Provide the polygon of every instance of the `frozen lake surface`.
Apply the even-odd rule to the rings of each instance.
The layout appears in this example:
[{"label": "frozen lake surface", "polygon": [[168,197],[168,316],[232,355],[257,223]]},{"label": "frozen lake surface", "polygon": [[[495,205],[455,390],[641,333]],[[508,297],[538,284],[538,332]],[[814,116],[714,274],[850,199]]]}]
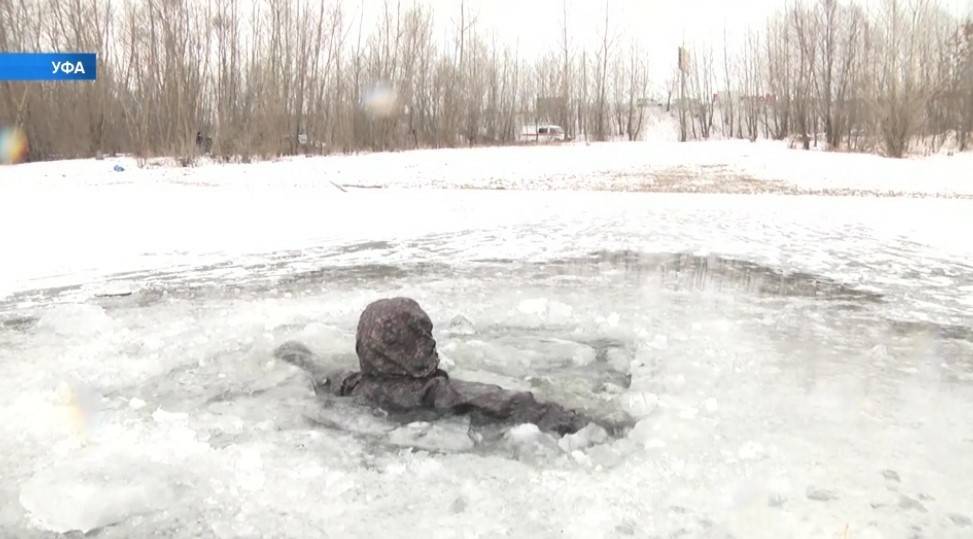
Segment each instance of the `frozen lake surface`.
[{"label": "frozen lake surface", "polygon": [[[973,246],[973,204],[970,200],[623,193],[194,187],[107,185],[22,190],[0,222],[10,234],[0,307],[0,536],[45,537],[78,529],[102,537],[354,537],[434,535],[444,537],[969,537],[973,532]],[[371,299],[406,294],[419,300],[435,323],[439,348],[454,376],[522,388],[578,408],[626,411],[639,421],[629,433],[608,440],[554,439],[520,428],[489,444],[460,420],[406,427],[345,402],[322,406],[299,371],[271,358],[275,345],[298,338],[326,357],[352,365],[356,317]]]}]

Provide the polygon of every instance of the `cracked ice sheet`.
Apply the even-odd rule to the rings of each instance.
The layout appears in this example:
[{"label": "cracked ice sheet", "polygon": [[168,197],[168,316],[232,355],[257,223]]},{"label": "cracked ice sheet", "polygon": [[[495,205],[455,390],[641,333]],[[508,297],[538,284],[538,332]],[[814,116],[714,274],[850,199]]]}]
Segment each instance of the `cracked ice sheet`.
[{"label": "cracked ice sheet", "polygon": [[[864,535],[897,537],[915,527],[933,536],[962,536],[950,515],[965,515],[973,470],[965,456],[971,442],[969,384],[948,383],[934,362],[945,343],[862,329],[882,323],[855,313],[840,313],[825,327],[803,312],[822,307],[804,298],[785,308],[734,293],[658,289],[650,280],[605,279],[583,289],[562,286],[559,280],[531,280],[512,290],[507,276],[475,280],[407,279],[371,284],[367,290],[336,287],[286,298],[230,297],[175,298],[144,307],[88,306],[83,319],[101,321],[83,326],[60,306],[28,333],[3,333],[3,474],[7,478],[3,528],[20,537],[34,527],[61,529],[112,524],[99,535],[118,538],[152,531],[180,536],[309,535],[361,536],[471,530],[484,534],[598,536],[663,534],[816,537],[849,528]],[[567,454],[548,443],[481,453],[451,452],[451,440],[443,440],[445,453],[410,452],[380,441],[388,425],[347,408],[344,429],[318,428],[304,420],[317,407],[310,389],[292,369],[269,359],[274,344],[296,336],[327,355],[352,349],[355,311],[374,295],[413,294],[427,305],[438,328],[446,328],[453,312],[461,311],[475,324],[475,335],[437,336],[457,367],[489,370],[517,378],[538,373],[553,380],[538,389],[569,403],[584,403],[594,388],[562,367],[574,354],[543,355],[552,350],[546,336],[595,346],[601,340],[617,344],[631,361],[632,384],[616,401],[643,419],[628,436]],[[524,319],[519,303],[556,297],[557,307]],[[65,505],[81,492],[113,504]],[[522,357],[510,357],[511,334],[518,334]],[[457,307],[468,295],[479,298],[475,304]],[[919,364],[910,374],[893,367]]]},{"label": "cracked ice sheet", "polygon": [[904,316],[953,318],[968,310],[973,283],[969,278],[973,249],[962,234],[969,226],[969,201],[852,198],[562,192],[392,191],[358,191],[226,188],[207,190],[168,186],[95,186],[60,192],[31,191],[0,215],[2,229],[17,231],[7,237],[0,294],[59,286],[84,286],[81,296],[107,292],[98,286],[114,287],[110,281],[135,279],[134,287],[159,279],[161,274],[196,276],[224,283],[253,275],[284,276],[299,270],[371,264],[463,263],[490,259],[537,260],[584,255],[597,250],[629,250],[642,253],[683,252],[731,256],[789,271],[809,272],[876,291],[907,290],[911,302],[932,300],[927,309],[914,309],[914,303],[890,306]]},{"label": "cracked ice sheet", "polygon": [[[4,316],[23,317],[23,325],[0,328],[0,476],[0,531],[11,536],[109,525],[98,536],[121,537],[154,533],[182,536],[315,535],[366,536],[446,531],[447,535],[629,536],[732,534],[739,537],[904,536],[960,537],[969,532],[972,355],[968,339],[945,337],[936,328],[968,325],[969,246],[957,232],[970,229],[969,204],[955,201],[562,193],[322,193],[320,198],[270,189],[259,197],[232,190],[177,206],[191,191],[118,191],[103,201],[101,187],[76,193],[89,207],[54,201],[32,244],[28,226],[10,252],[22,284],[47,283],[52,259],[63,265],[58,282],[92,286],[4,305]],[[466,453],[454,437],[441,440],[444,452],[409,451],[383,437],[393,426],[358,409],[342,409],[340,429],[315,424],[318,404],[300,375],[271,359],[270,350],[285,339],[296,338],[350,366],[356,316],[369,300],[391,294],[414,295],[432,314],[441,346],[457,370],[518,382],[571,405],[625,407],[642,421],[624,438],[566,452],[550,440],[513,437],[507,446]],[[825,297],[758,294],[713,263],[701,284],[669,277],[624,257],[588,260],[594,250],[715,253],[877,290],[884,301],[842,307]],[[130,297],[96,297],[104,277],[133,269]],[[590,350],[616,370],[630,370],[632,386],[606,392],[595,385],[618,382]],[[120,203],[123,228],[107,217],[84,218],[91,209],[107,212]],[[473,332],[446,332],[457,314],[472,322]],[[112,249],[87,234],[118,231]],[[168,260],[144,258],[141,248],[172,251]],[[84,496],[104,502],[79,507],[70,503]],[[219,226],[205,227],[213,215],[223,218]],[[166,293],[140,296],[153,285]],[[416,436],[416,426],[392,441]]]}]

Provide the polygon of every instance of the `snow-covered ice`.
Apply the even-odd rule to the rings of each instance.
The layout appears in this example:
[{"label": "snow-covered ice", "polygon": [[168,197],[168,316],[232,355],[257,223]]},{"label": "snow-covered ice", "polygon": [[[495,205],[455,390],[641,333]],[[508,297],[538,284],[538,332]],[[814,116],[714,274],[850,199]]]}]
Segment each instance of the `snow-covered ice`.
[{"label": "snow-covered ice", "polygon": [[[965,537],[973,528],[973,242],[973,202],[967,199],[428,189],[353,189],[394,170],[403,187],[437,186],[455,159],[450,151],[386,154],[182,170],[159,168],[106,173],[114,162],[52,163],[0,169],[4,261],[0,276],[0,536],[47,537],[52,532],[99,530],[98,537],[411,536],[664,537]],[[559,439],[523,424],[497,436],[461,421],[397,423],[350,402],[319,402],[301,371],[273,359],[271,351],[284,340],[300,339],[332,362],[353,368],[356,316],[371,299],[396,294],[414,296],[432,316],[441,349],[456,377],[498,383],[603,414],[626,410],[638,423],[618,437],[593,429]],[[477,158],[453,178],[538,178],[544,175],[585,189],[598,170],[634,170],[647,157],[627,155],[629,144],[578,147],[595,165],[563,164],[559,158],[506,162],[529,148],[454,151]],[[969,159],[962,155],[900,162],[893,183],[929,160]],[[919,191],[941,182],[953,194],[965,189],[955,175],[925,182]],[[860,158],[814,153],[829,163]],[[578,165],[578,181],[556,175]],[[569,156],[569,147],[537,151]]]},{"label": "snow-covered ice", "polygon": [[[131,158],[32,163],[0,169],[0,185],[9,190],[16,175],[31,178],[29,190],[63,188],[94,183],[120,186],[164,183],[175,186],[196,186],[209,190],[225,188],[298,187],[320,191],[384,187],[407,188],[455,188],[541,190],[583,189],[620,191],[850,193],[973,196],[973,152],[945,153],[892,160],[874,154],[796,150],[779,141],[718,140],[680,143],[665,139],[640,142],[580,143],[540,146],[458,148],[318,157],[291,157],[272,162],[220,165],[201,160],[198,166],[187,168],[151,164],[142,168]],[[121,163],[126,171],[112,172],[112,164]]]}]

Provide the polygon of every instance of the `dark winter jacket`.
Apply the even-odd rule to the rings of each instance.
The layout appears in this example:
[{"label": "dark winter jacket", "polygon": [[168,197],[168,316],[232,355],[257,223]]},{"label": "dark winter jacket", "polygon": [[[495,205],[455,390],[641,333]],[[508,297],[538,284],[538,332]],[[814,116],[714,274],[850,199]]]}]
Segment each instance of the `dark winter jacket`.
[{"label": "dark winter jacket", "polygon": [[415,300],[407,298],[390,298],[376,301],[367,306],[360,318],[356,338],[356,349],[361,371],[354,372],[322,373],[312,353],[303,345],[293,341],[281,345],[274,354],[279,358],[310,371],[318,385],[337,395],[359,397],[392,414],[431,410],[443,414],[471,414],[475,423],[500,421],[514,423],[534,423],[542,430],[561,434],[577,432],[590,421],[580,414],[556,404],[540,402],[529,392],[506,390],[499,386],[451,379],[446,372],[438,368],[439,360],[430,319]]}]

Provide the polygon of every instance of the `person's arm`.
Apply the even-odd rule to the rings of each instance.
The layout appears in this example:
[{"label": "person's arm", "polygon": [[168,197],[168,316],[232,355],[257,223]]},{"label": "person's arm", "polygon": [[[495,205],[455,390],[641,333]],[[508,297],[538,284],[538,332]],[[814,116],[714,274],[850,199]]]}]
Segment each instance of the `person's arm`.
[{"label": "person's arm", "polygon": [[274,350],[274,355],[277,359],[291,364],[305,371],[311,379],[314,390],[316,394],[328,393],[341,394],[342,387],[347,379],[354,373],[347,370],[329,369],[320,358],[305,345],[297,341],[287,341]]},{"label": "person's arm", "polygon": [[521,391],[509,391],[495,385],[455,380],[444,378],[435,385],[429,388],[429,405],[437,409],[465,413],[478,412],[492,418],[521,423],[533,423],[542,430],[563,434],[577,432],[591,421],[581,414],[557,404],[537,401],[532,393]]}]

